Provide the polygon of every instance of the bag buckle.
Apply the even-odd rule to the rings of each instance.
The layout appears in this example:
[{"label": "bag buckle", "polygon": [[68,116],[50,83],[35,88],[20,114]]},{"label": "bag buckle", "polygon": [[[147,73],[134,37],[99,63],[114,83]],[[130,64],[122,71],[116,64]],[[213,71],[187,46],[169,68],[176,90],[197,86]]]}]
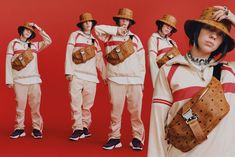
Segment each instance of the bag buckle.
[{"label": "bag buckle", "polygon": [[171,54],[167,56],[169,60],[170,59],[174,58],[174,56],[175,55]]},{"label": "bag buckle", "polygon": [[23,59],[23,57],[21,56],[19,56],[19,60],[22,61]]},{"label": "bag buckle", "polygon": [[85,53],[85,51],[83,49],[80,53],[82,54],[80,55],[84,55]]},{"label": "bag buckle", "polygon": [[121,51],[122,50],[118,47],[115,48],[116,53],[120,53]]},{"label": "bag buckle", "polygon": [[182,115],[186,122],[186,124],[188,124],[193,120],[197,120],[197,118],[198,118],[196,114],[192,112],[192,109],[189,109],[187,112]]}]

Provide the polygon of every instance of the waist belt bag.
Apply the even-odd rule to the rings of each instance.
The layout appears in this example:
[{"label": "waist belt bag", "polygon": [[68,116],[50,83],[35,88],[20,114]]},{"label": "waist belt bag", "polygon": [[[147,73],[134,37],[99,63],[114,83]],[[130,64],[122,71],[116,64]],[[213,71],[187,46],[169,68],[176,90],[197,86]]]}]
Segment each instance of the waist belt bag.
[{"label": "waist belt bag", "polygon": [[206,87],[198,93],[177,112],[177,114],[166,128],[166,137],[169,143],[180,150],[186,152],[190,150],[199,144],[206,140],[208,134],[215,128],[225,115],[229,112],[230,108],[225,98],[222,87],[219,80],[218,80],[213,76],[210,82],[207,87]]},{"label": "waist belt bag", "polygon": [[94,45],[90,45],[85,47],[84,47],[76,51],[72,54],[72,59],[75,64],[79,64],[84,63],[89,60],[95,56],[95,51],[96,49]]},{"label": "waist belt bag", "polygon": [[12,63],[12,68],[18,71],[22,70],[24,68],[32,61],[34,57],[32,53],[32,50],[29,48],[26,50],[15,58],[15,59]]},{"label": "waist belt bag", "polygon": [[159,68],[163,65],[168,61],[172,59],[178,55],[180,55],[180,53],[177,47],[173,46],[172,49],[170,49],[165,55],[164,54],[162,58],[157,61],[157,64]]},{"label": "waist belt bag", "polygon": [[127,41],[119,45],[115,48],[108,54],[106,56],[107,62],[108,62],[113,65],[116,65],[122,62],[127,58],[134,53],[134,49],[133,44],[131,39],[128,39]]}]

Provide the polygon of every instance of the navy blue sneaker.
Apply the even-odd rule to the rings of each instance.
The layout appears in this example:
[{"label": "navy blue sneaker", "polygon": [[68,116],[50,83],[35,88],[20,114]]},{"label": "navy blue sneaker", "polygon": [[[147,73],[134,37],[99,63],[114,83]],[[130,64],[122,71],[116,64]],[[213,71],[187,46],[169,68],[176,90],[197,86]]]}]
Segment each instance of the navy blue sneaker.
[{"label": "navy blue sneaker", "polygon": [[103,149],[110,150],[114,149],[115,148],[121,148],[122,146],[121,141],[120,143],[120,139],[111,139],[113,138],[109,139],[107,143],[104,145],[103,144]]},{"label": "navy blue sneaker", "polygon": [[79,139],[85,138],[85,136],[83,130],[75,130],[69,138],[69,139],[73,141],[77,141]]},{"label": "navy blue sneaker", "polygon": [[41,131],[37,129],[33,129],[32,134],[32,136],[36,139],[41,139],[42,137],[42,132]]},{"label": "navy blue sneaker", "polygon": [[136,138],[133,138],[132,143],[131,141],[130,146],[133,150],[140,151],[143,149],[142,144],[140,140]]},{"label": "navy blue sneaker", "polygon": [[91,135],[91,134],[88,129],[84,127],[83,130],[83,134],[84,132],[85,138],[92,136]]},{"label": "navy blue sneaker", "polygon": [[26,134],[24,130],[25,129],[17,129],[15,130],[11,133],[10,138],[14,139],[18,139],[17,138],[26,136]]}]

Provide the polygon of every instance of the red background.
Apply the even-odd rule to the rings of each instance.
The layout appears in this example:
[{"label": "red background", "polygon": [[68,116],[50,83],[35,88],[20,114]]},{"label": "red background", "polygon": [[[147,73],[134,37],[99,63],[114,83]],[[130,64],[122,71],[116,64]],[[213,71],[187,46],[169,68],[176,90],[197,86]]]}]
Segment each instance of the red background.
[{"label": "red background", "polygon": [[[89,157],[111,156],[115,157],[119,156],[124,157],[143,157],[147,156],[148,134],[152,89],[148,61],[146,63],[147,73],[145,83],[142,117],[146,128],[146,140],[143,152],[135,152],[130,149],[128,145],[132,138],[129,118],[129,114],[126,108],[123,115],[122,132],[122,136],[123,148],[117,150],[107,151],[102,150],[102,146],[106,141],[109,130],[110,110],[109,98],[107,88],[103,83],[98,85],[96,100],[92,109],[93,117],[93,122],[91,128],[93,135],[91,138],[75,142],[70,142],[68,138],[72,131],[71,128],[72,123],[70,115],[70,100],[68,92],[68,83],[65,79],[64,74],[64,65],[66,44],[70,33],[76,30],[76,24],[81,13],[87,11],[91,12],[99,24],[114,24],[112,16],[116,14],[119,8],[128,7],[134,11],[134,17],[136,24],[130,29],[139,36],[146,50],[147,50],[147,41],[151,34],[156,31],[155,20],[161,17],[165,13],[173,14],[178,20],[177,26],[178,32],[171,37],[177,42],[181,51],[184,53],[188,50],[188,41],[183,29],[184,20],[197,18],[200,14],[202,9],[214,5],[225,5],[235,12],[235,8],[234,1],[210,0],[200,0],[196,1],[180,0],[176,1],[170,0],[166,1],[160,0],[114,0],[110,1],[106,0],[93,1],[89,0],[59,0],[61,1],[35,0],[8,0],[1,3],[0,10],[1,27],[0,25],[0,73],[0,98],[1,102],[0,117],[0,155],[5,157],[10,156],[51,156],[56,157],[82,155]],[[42,140],[35,140],[30,136],[31,132],[31,120],[29,106],[26,111],[26,130],[28,135],[24,138],[16,140],[9,139],[9,135],[13,130],[15,122],[15,108],[16,104],[13,89],[8,89],[5,85],[5,59],[7,44],[14,38],[18,36],[17,31],[17,27],[27,21],[33,21],[43,28],[51,37],[53,41],[51,46],[39,54],[39,68],[43,81],[42,86],[42,96],[41,111],[44,121],[44,136]],[[235,59],[235,53],[230,53],[226,59],[231,60]]]}]

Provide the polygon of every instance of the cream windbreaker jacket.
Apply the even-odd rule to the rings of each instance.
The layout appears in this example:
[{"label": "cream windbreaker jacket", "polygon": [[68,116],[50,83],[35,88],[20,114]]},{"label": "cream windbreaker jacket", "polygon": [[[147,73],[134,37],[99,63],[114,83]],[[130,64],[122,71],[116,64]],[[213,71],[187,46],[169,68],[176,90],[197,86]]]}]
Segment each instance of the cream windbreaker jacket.
[{"label": "cream windbreaker jacket", "polygon": [[9,44],[7,49],[6,60],[6,84],[12,84],[16,83],[23,84],[33,84],[40,83],[43,81],[40,79],[40,75],[38,69],[38,62],[37,57],[38,53],[44,49],[49,45],[53,42],[52,41],[48,34],[44,31],[43,30],[38,33],[42,36],[43,41],[36,42],[32,42],[31,44],[31,48],[33,53],[34,58],[33,59],[25,68],[19,71],[12,69],[12,65],[11,64],[18,55],[23,52],[28,48],[28,42],[24,42],[17,38],[12,40]]},{"label": "cream windbreaker jacket", "polygon": [[[101,73],[103,79],[107,78],[106,77],[106,68],[104,63],[103,56],[101,49],[98,42],[93,36],[89,36],[83,33],[83,32],[79,30],[72,33],[71,34],[68,41],[67,46],[66,54],[65,67],[65,74],[68,75],[73,75],[80,79],[97,83],[99,82],[97,75],[97,73],[96,66],[98,69]],[[79,64],[75,64],[72,59],[72,53],[78,50],[83,47],[85,47],[93,44],[96,48],[96,53],[95,57],[92,58],[84,63]]]},{"label": "cream windbreaker jacket", "polygon": [[220,81],[223,87],[226,99],[230,106],[230,111],[212,131],[208,136],[208,139],[188,152],[184,153],[167,143],[165,139],[165,126],[170,123],[175,115],[181,107],[195,95],[198,91],[207,86],[211,79],[213,74],[213,66],[209,65],[202,69],[189,63],[184,56],[178,56],[168,62],[159,70],[159,74],[156,81],[157,81],[156,86],[154,90],[150,122],[149,142],[148,157],[218,157],[232,157],[235,153],[234,145],[235,137],[234,133],[235,131],[235,126],[233,125],[235,118],[235,74],[230,65],[224,65],[222,68]]},{"label": "cream windbreaker jacket", "polygon": [[109,63],[107,63],[107,78],[110,80],[119,84],[144,84],[144,80],[146,71],[145,62],[145,52],[143,48],[143,46],[138,36],[134,34],[129,31],[128,32],[125,36],[121,36],[117,35],[118,26],[99,25],[96,25],[95,28],[96,35],[97,35],[99,39],[103,41],[105,46],[106,52],[106,54],[110,53],[117,45],[126,41],[130,38],[130,35],[134,36],[133,37],[132,42],[133,40],[134,48],[135,52],[130,56],[123,62],[119,64],[115,65],[113,65]]},{"label": "cream windbreaker jacket", "polygon": [[[148,41],[148,51],[150,67],[151,76],[153,87],[155,87],[155,83],[157,75],[159,71],[159,68],[157,64],[157,61],[161,59],[173,46],[177,46],[175,42],[170,38],[168,37],[164,38],[159,35],[157,32],[152,34]],[[172,41],[173,45],[171,43]]]}]

